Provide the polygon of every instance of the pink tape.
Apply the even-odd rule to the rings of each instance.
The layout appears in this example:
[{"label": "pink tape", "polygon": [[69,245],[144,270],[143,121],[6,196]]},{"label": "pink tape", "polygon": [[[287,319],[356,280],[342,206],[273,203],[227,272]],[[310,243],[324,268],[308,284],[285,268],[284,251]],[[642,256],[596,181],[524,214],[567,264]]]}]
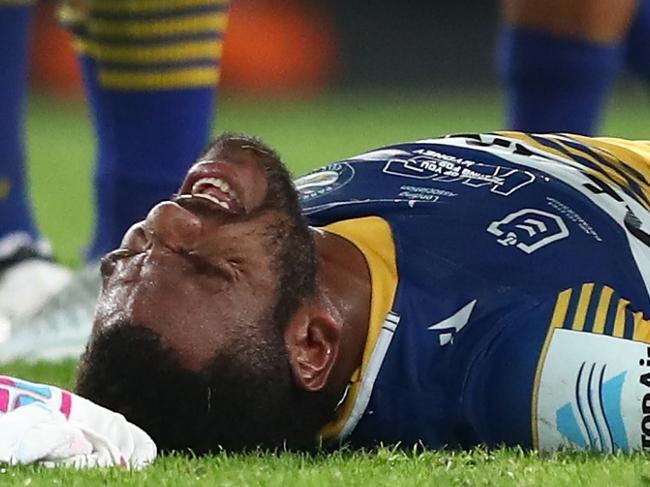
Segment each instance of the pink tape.
[{"label": "pink tape", "polygon": [[2,389],[0,389],[0,412],[4,413],[8,412],[9,404],[9,391]]},{"label": "pink tape", "polygon": [[62,391],[62,395],[61,402],[60,411],[68,420],[71,412],[72,400],[71,394],[66,391]]}]

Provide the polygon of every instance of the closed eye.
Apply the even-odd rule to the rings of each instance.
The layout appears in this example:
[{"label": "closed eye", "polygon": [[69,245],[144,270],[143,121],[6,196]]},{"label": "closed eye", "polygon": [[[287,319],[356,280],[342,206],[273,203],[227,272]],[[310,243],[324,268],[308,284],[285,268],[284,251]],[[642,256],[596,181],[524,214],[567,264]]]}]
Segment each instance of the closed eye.
[{"label": "closed eye", "polygon": [[184,255],[193,266],[196,272],[202,275],[218,277],[225,279],[229,282],[232,282],[236,280],[237,271],[233,265],[228,261],[222,259],[216,260],[209,259],[202,255],[196,252],[189,252]]}]

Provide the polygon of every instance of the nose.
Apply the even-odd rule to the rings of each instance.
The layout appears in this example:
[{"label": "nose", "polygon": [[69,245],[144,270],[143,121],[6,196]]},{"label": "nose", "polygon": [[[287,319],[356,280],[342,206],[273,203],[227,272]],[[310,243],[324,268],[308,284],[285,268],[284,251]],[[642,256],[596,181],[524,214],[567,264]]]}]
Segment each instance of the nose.
[{"label": "nose", "polygon": [[188,251],[195,248],[203,232],[203,226],[199,218],[176,203],[170,201],[166,201],[157,205],[150,211],[145,220],[144,229],[148,236],[155,241],[175,252],[181,252]]}]

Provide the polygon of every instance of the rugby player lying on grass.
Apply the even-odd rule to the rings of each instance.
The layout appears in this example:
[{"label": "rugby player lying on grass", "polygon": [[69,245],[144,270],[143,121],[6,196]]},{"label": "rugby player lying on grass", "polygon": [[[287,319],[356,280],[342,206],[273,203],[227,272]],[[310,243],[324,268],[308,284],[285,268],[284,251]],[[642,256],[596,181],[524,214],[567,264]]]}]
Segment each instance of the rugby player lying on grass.
[{"label": "rugby player lying on grass", "polygon": [[92,337],[80,364],[77,393],[121,414],[148,432],[162,450],[190,449],[197,453],[261,447],[310,449],[320,444],[422,443],[432,448],[506,444],[547,450],[567,446],[606,451],[640,449],[650,446],[650,324],[643,315],[650,307],[648,288],[650,282],[649,143],[572,136],[495,133],[453,136],[385,147],[323,168],[298,179],[294,186],[276,153],[256,139],[231,134],[218,138],[188,173],[177,196],[152,208],[146,220],[128,230],[121,246],[102,261],[103,287],[98,303]]}]

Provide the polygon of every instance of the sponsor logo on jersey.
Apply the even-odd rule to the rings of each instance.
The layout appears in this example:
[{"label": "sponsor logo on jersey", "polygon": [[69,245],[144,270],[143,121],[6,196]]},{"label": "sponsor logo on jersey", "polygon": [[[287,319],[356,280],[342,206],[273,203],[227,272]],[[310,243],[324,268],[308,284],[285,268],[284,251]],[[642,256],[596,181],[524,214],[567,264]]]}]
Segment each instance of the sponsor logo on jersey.
[{"label": "sponsor logo on jersey", "polygon": [[523,170],[477,162],[429,149],[414,150],[414,157],[394,157],[388,160],[383,169],[384,174],[415,179],[436,181],[446,183],[458,183],[473,188],[488,187],[492,193],[503,196],[507,196],[535,181],[535,177],[531,172]]},{"label": "sponsor logo on jersey", "polygon": [[450,198],[458,196],[458,194],[450,191],[442,190],[437,188],[409,185],[402,185],[398,194],[398,198],[405,198],[411,201],[422,202],[437,202],[442,197]]},{"label": "sponsor logo on jersey", "polygon": [[543,365],[537,395],[536,424],[539,450],[554,450],[561,447],[586,449],[609,452],[634,449],[650,449],[650,370],[640,372],[638,365],[646,360],[637,361],[639,356],[647,357],[648,347],[645,343],[598,334],[561,329],[555,329],[552,334]]},{"label": "sponsor logo on jersey", "polygon": [[428,327],[428,330],[440,331],[439,340],[440,346],[445,346],[454,343],[454,339],[457,333],[465,327],[468,323],[474,308],[476,304],[477,300],[475,299],[464,306],[450,316]]},{"label": "sponsor logo on jersey", "polygon": [[513,246],[528,254],[532,253],[552,243],[565,238],[569,236],[569,230],[560,216],[537,209],[522,209],[508,215],[502,219],[491,222],[486,231],[500,238],[496,241],[503,246]]},{"label": "sponsor logo on jersey", "polygon": [[[641,440],[643,449],[650,450],[650,369],[647,369],[639,375],[639,383],[644,386],[644,394],[641,402],[642,416],[640,427],[642,434]],[[650,347],[646,347],[646,354],[644,358],[639,359],[639,365],[650,368]]]},{"label": "sponsor logo on jersey", "polygon": [[546,199],[548,205],[559,212],[562,215],[569,221],[575,223],[582,232],[593,239],[598,242],[602,242],[603,238],[599,234],[584,218],[569,206],[556,199],[548,196]]},{"label": "sponsor logo on jersey", "polygon": [[[559,180],[589,199],[594,208],[602,210],[614,223],[624,228],[628,237],[629,247],[638,270],[643,279],[645,289],[650,295],[650,229],[650,214],[650,184],[642,172],[647,165],[647,160],[633,156],[629,162],[625,161],[632,151],[620,147],[615,151],[621,158],[614,156],[611,149],[599,149],[597,140],[593,141],[595,145],[585,145],[575,138],[567,135],[513,134],[473,134],[450,139],[449,144],[455,147],[464,147],[486,152],[494,156],[503,158],[513,164],[546,174],[549,178]],[[438,145],[445,141],[436,141]]]},{"label": "sponsor logo on jersey", "polygon": [[348,162],[338,162],[326,166],[320,169],[300,177],[294,180],[294,184],[299,194],[300,199],[305,202],[321,197],[348,184],[353,178],[355,173],[354,169]]},{"label": "sponsor logo on jersey", "polygon": [[[622,372],[606,381],[602,381],[607,365],[583,362],[580,367],[575,378],[575,396],[555,411],[558,432],[571,443],[583,449],[595,449],[603,451],[628,450],[628,440],[623,421],[621,407],[621,394],[627,371]],[[592,429],[591,424],[596,426],[595,433]]]}]

